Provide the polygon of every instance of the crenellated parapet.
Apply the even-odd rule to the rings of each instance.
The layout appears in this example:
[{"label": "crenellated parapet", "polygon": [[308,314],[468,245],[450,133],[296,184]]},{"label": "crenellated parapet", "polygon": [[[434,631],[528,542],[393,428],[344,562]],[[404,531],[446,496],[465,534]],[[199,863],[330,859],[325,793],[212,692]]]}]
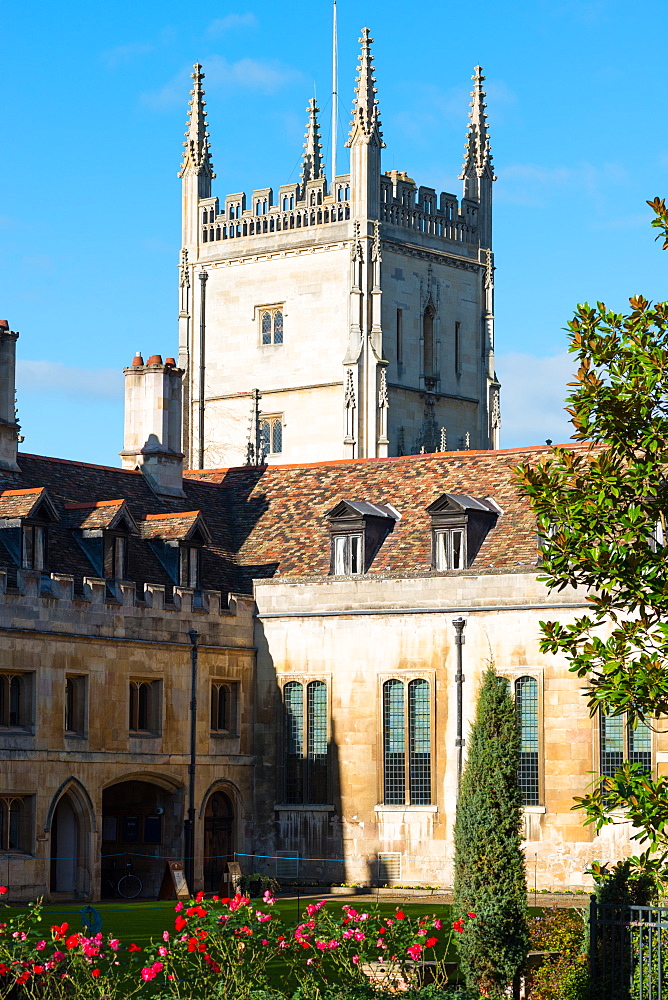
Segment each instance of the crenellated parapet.
[{"label": "crenellated parapet", "polygon": [[0,569],[0,632],[17,631],[39,634],[66,635],[103,639],[187,642],[187,632],[194,628],[200,632],[203,643],[231,644],[244,648],[253,646],[254,599],[249,595],[229,594],[227,607],[222,604],[220,591],[195,589],[175,586],[168,595],[166,585],[147,583],[141,589],[132,581],[115,581],[112,589],[106,579],[87,576],[75,590],[75,577],[67,574],[38,572],[24,569],[16,571],[15,585],[9,585],[7,570]]},{"label": "crenellated parapet", "polygon": [[381,175],[380,220],[391,225],[451,241],[473,245],[478,243],[478,204],[464,198],[460,204],[455,194],[443,192],[438,197],[435,189],[418,185],[405,173],[394,170]]}]

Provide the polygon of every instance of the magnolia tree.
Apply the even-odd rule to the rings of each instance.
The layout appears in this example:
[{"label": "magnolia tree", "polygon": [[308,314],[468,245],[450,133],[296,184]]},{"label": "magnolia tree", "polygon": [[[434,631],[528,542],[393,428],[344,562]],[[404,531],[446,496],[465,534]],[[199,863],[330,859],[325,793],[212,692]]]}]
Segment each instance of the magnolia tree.
[{"label": "magnolia tree", "polygon": [[[576,587],[586,598],[588,609],[571,623],[541,621],[542,651],[564,654],[572,671],[583,680],[591,715],[623,716],[631,734],[640,723],[656,727],[656,720],[668,713],[668,336],[668,302],[652,304],[640,295],[630,298],[630,313],[617,313],[602,303],[579,305],[570,324],[570,349],[579,366],[567,401],[577,447],[553,447],[548,458],[516,468],[518,483],[533,507],[542,537],[542,578],[549,588]],[[595,782],[590,793],[576,800],[575,809],[582,809],[597,829],[611,822],[632,822],[645,849],[635,867],[662,870],[655,854],[668,849],[668,777],[651,778],[641,762],[626,762],[614,775]],[[655,214],[652,224],[668,250],[668,212],[664,199],[648,202]]]}]

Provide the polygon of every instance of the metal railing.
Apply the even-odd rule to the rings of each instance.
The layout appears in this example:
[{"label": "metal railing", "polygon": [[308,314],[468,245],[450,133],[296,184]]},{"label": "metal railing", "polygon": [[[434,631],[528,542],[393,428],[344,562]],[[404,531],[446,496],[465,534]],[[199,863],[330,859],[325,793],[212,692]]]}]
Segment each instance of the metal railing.
[{"label": "metal railing", "polygon": [[668,999],[668,987],[664,987],[666,977],[663,967],[664,953],[668,955],[668,907],[656,906],[630,906],[612,903],[598,903],[592,895],[590,905],[589,927],[590,939],[589,947],[592,988],[592,996],[598,1000],[663,1000],[664,995]]}]

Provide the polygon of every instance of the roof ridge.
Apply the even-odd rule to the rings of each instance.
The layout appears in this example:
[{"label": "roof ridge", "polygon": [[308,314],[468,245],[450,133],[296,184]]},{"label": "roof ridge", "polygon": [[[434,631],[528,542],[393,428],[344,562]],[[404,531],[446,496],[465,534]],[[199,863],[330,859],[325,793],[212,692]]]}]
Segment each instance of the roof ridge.
[{"label": "roof ridge", "polygon": [[201,515],[201,510],[193,510],[191,511],[159,513],[147,514],[142,515],[141,520],[153,520],[180,517],[184,517],[196,515]]},{"label": "roof ridge", "polygon": [[133,470],[85,462],[77,460],[72,460],[51,456],[40,455],[31,453],[18,452],[17,459],[24,458],[35,459],[43,461],[73,465],[80,467],[85,467],[108,470],[125,475],[143,475],[140,470]]},{"label": "roof ridge", "polygon": [[116,499],[105,500],[94,502],[67,502],[64,504],[64,508],[69,510],[82,509],[89,509],[118,504],[122,504],[127,502],[127,498],[118,498]]},{"label": "roof ridge", "polygon": [[45,486],[36,487],[23,489],[19,490],[9,490],[0,492],[0,497],[5,497],[12,496],[23,495],[41,492],[43,490],[48,488]]}]

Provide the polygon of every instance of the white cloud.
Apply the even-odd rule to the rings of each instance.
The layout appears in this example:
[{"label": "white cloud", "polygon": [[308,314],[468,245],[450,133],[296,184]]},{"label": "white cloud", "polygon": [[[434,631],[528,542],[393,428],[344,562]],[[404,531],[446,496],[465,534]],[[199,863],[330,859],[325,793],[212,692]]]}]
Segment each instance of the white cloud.
[{"label": "white cloud", "polygon": [[501,444],[505,448],[542,444],[549,438],[555,443],[564,443],[570,440],[573,429],[565,412],[565,398],[571,391],[567,386],[576,367],[576,357],[565,352],[551,357],[536,357],[529,354],[513,352],[496,356],[496,367],[502,385],[501,396],[501,413],[502,417]]},{"label": "white cloud", "polygon": [[222,18],[216,19],[209,24],[206,29],[206,34],[210,36],[219,36],[231,30],[247,27],[252,28],[258,26],[258,19],[251,11],[244,14],[231,13]]},{"label": "white cloud", "polygon": [[123,377],[120,369],[110,368],[88,369],[45,360],[30,360],[18,359],[16,373],[19,407],[22,393],[56,396],[61,398],[79,401],[83,398],[109,400],[121,400],[124,392]]},{"label": "white cloud", "polygon": [[[238,90],[252,90],[264,93],[273,93],[282,87],[300,79],[304,76],[295,69],[276,60],[259,60],[251,58],[245,58],[232,62],[221,56],[211,55],[203,60],[205,79],[204,87],[209,92],[218,87],[223,87],[229,91]],[[162,87],[154,91],[145,92],[141,97],[143,103],[154,110],[161,111],[183,105],[190,88],[189,83],[191,68],[182,70]]]},{"label": "white cloud", "polygon": [[106,64],[108,68],[113,69],[119,66],[133,61],[144,55],[148,54],[154,50],[154,45],[150,43],[134,42],[114,47],[101,53],[101,58]]}]

